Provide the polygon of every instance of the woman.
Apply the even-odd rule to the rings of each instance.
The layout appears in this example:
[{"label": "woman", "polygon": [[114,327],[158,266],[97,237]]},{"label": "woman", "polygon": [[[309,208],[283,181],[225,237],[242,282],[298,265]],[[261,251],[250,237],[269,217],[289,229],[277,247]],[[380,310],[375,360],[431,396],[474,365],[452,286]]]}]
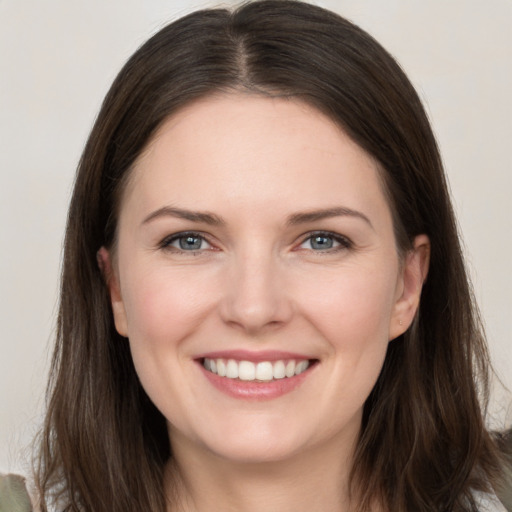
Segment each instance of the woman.
[{"label": "woman", "polygon": [[488,357],[472,299],[438,150],[418,95],[393,59],[366,33],[333,13],[299,2],[258,0],[233,11],[213,10],[194,13],[164,28],[135,53],[118,76],[106,98],[80,161],[67,227],[57,339],[38,476],[42,508],[55,504],[58,510],[122,511],[137,510],[214,510],[479,511],[480,492],[491,493],[501,485],[502,460],[496,442],[484,428]]}]

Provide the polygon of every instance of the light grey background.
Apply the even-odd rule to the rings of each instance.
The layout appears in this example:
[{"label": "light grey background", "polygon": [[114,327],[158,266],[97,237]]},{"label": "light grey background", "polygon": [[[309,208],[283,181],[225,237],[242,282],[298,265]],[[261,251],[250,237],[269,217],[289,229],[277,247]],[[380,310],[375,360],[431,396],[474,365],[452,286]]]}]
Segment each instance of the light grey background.
[{"label": "light grey background", "polygon": [[[212,6],[212,2],[148,0],[0,0],[0,470],[24,471],[30,452],[29,443],[39,425],[56,308],[61,247],[67,207],[76,164],[102,99],[119,68],[135,49],[168,21],[197,7]],[[327,0],[314,3],[336,10],[372,33],[401,63],[420,92],[429,113],[442,150],[467,249],[467,257],[487,328],[492,357],[497,371],[508,387],[512,388],[512,353],[509,321],[512,314],[512,214],[512,162],[510,148],[512,144],[512,0]],[[509,398],[502,392],[497,392],[493,408],[495,424],[503,424]]]}]

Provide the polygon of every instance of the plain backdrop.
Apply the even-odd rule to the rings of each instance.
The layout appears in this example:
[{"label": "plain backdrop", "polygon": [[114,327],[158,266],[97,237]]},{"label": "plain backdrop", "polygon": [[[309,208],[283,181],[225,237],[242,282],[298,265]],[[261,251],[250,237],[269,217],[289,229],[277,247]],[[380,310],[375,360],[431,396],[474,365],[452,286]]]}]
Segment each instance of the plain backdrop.
[{"label": "plain backdrop", "polygon": [[[0,0],[0,470],[25,471],[30,454],[30,440],[40,425],[46,375],[55,320],[61,250],[67,207],[77,162],[105,92],[124,62],[149,36],[171,20],[199,7],[235,4],[185,0]],[[466,248],[466,256],[487,329],[492,358],[499,376],[512,389],[512,353],[509,321],[512,315],[512,156],[512,0],[327,0],[313,2],[338,12],[368,30],[398,59],[418,90],[426,106],[441,147]],[[503,425],[507,412],[508,395],[498,390],[492,407],[495,425]]]}]

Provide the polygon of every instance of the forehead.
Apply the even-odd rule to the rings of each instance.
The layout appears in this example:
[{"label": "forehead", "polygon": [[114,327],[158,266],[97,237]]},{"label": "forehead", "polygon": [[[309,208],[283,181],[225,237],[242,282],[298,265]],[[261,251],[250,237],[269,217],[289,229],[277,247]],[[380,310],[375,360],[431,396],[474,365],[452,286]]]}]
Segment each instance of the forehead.
[{"label": "forehead", "polygon": [[124,195],[123,204],[135,196],[141,209],[177,203],[186,208],[219,209],[219,201],[224,201],[226,210],[229,205],[259,214],[270,206],[275,213],[288,208],[297,209],[299,202],[301,209],[340,205],[350,207],[363,206],[377,216],[382,208],[387,209],[378,164],[329,118],[316,109],[298,100],[264,97],[239,93],[213,96],[192,103],[165,121],[135,164]]}]

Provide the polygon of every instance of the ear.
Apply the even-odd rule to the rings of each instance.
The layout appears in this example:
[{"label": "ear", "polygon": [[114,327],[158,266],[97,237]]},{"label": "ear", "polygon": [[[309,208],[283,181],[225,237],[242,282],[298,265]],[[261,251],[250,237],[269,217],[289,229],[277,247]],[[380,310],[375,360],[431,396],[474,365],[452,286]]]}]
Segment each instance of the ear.
[{"label": "ear", "polygon": [[114,268],[111,252],[104,247],[101,247],[97,253],[97,258],[98,266],[102,274],[109,291],[115,326],[118,333],[124,337],[128,337],[127,318],[119,283],[119,279]]},{"label": "ear", "polygon": [[389,336],[389,340],[393,340],[402,334],[409,328],[413,321],[419,306],[422,288],[428,273],[430,258],[430,239],[425,235],[419,235],[414,239],[413,248],[406,254],[402,265],[400,279],[397,289],[397,296],[390,323]]}]

